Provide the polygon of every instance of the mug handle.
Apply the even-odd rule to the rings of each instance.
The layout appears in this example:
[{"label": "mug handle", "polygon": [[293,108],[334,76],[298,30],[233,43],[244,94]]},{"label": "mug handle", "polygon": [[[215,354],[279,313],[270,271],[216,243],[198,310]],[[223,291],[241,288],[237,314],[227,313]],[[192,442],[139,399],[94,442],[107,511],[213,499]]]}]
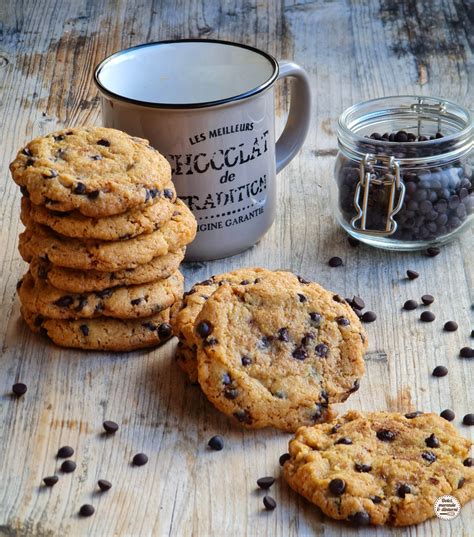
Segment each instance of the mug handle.
[{"label": "mug handle", "polygon": [[276,172],[278,173],[289,164],[289,163],[296,155],[303,144],[309,129],[311,108],[311,93],[310,89],[309,78],[305,70],[294,62],[283,60],[279,62],[279,74],[277,80],[287,77],[293,77],[293,82],[291,88],[291,96],[290,107],[286,124],[282,133],[276,143]]}]

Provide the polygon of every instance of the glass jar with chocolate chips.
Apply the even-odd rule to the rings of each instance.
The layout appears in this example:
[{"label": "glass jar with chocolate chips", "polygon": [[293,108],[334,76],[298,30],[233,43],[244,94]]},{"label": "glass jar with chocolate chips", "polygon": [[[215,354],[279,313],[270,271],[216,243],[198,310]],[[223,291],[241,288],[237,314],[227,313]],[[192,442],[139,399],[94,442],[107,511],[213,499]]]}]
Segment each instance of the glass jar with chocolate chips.
[{"label": "glass jar with chocolate chips", "polygon": [[335,167],[337,214],[342,227],[352,236],[370,245],[397,250],[415,250],[446,243],[470,227],[474,219],[473,134],[472,119],[468,110],[448,100],[413,96],[398,96],[372,100],[350,107],[339,117],[338,132],[339,151]]}]

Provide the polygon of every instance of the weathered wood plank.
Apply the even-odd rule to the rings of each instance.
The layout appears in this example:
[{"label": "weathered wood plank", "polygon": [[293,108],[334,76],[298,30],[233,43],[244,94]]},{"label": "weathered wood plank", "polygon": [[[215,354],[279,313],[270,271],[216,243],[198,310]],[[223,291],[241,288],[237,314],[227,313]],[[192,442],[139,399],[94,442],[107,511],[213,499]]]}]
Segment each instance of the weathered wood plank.
[{"label": "weathered wood plank", "polygon": [[[30,333],[20,321],[14,283],[26,268],[17,251],[19,192],[8,177],[8,164],[17,149],[26,139],[61,126],[99,122],[98,97],[91,78],[92,67],[103,57],[120,48],[152,40],[195,36],[236,40],[261,47],[280,58],[289,57],[307,68],[314,90],[312,125],[305,148],[279,178],[279,209],[275,225],[257,247],[231,259],[185,267],[188,285],[209,275],[241,266],[285,267],[312,278],[346,296],[359,293],[379,317],[369,328],[370,340],[367,369],[361,388],[342,408],[410,410],[417,408],[438,412],[449,407],[460,417],[473,409],[473,365],[456,357],[459,348],[469,343],[473,298],[472,235],[445,247],[438,258],[383,252],[364,247],[350,249],[331,215],[329,195],[336,144],[337,117],[344,108],[363,99],[390,94],[414,93],[441,95],[472,107],[472,62],[468,6],[460,0],[421,3],[414,0],[285,2],[233,0],[219,2],[185,1],[138,2],[33,0],[1,3],[0,68],[1,181],[0,185],[1,341],[0,380],[0,535],[216,535],[310,535],[339,536],[357,533],[349,527],[328,520],[279,480],[273,492],[279,508],[271,514],[261,511],[261,493],[255,492],[255,479],[265,474],[279,475],[278,457],[286,448],[288,435],[272,431],[240,431],[210,406],[197,388],[188,384],[172,362],[173,343],[154,351],[108,356],[57,349]],[[474,512],[471,504],[455,521],[441,524],[437,519],[407,530],[373,529],[373,535],[450,536],[469,535]],[[78,469],[49,491],[39,488],[42,477],[57,470],[56,449],[65,443],[75,446]],[[399,312],[406,298],[419,298],[424,292],[434,293],[437,322],[422,326],[415,312]],[[282,127],[289,98],[289,84],[283,83],[277,90],[277,125]],[[211,454],[206,448],[207,439],[217,432],[226,438],[226,451]],[[30,391],[19,401],[8,396],[11,384],[19,379],[27,383]],[[101,421],[112,418],[122,426],[113,439],[101,436]],[[77,518],[78,507],[87,501],[96,505],[98,515],[86,520]],[[142,469],[129,466],[132,455],[140,450],[148,454],[151,462]],[[94,492],[98,477],[112,480],[114,488],[103,496]],[[429,372],[441,362],[451,369],[447,378],[433,379]],[[442,322],[453,318],[461,325],[457,333],[441,333]],[[346,266],[331,270],[326,263],[331,255],[341,255]],[[403,279],[407,267],[420,271],[420,279],[410,283]],[[466,436],[471,432],[461,425],[460,429]]]}]

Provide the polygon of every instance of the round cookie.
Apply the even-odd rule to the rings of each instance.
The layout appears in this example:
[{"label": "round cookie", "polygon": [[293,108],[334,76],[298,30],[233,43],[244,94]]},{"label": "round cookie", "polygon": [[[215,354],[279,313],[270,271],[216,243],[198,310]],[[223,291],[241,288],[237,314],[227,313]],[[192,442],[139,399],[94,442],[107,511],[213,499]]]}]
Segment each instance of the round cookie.
[{"label": "round cookie", "polygon": [[122,131],[101,127],[85,127],[65,129],[33,140],[17,154],[16,158],[10,165],[11,174],[15,182],[20,185],[24,195],[30,198],[33,203],[57,211],[66,211],[77,210],[84,215],[92,217],[103,217],[118,214],[130,209],[152,205],[171,181],[171,172],[170,165],[160,153],[149,145],[147,140],[130,136]]},{"label": "round cookie", "polygon": [[170,308],[147,318],[123,320],[103,317],[85,320],[55,320],[45,318],[22,307],[21,314],[31,330],[48,336],[58,346],[90,350],[115,351],[128,351],[160,345],[169,340],[172,336],[171,328],[169,323]]},{"label": "round cookie", "polygon": [[127,286],[143,284],[165,279],[177,271],[184,257],[185,249],[183,248],[175,252],[170,252],[166,255],[153,258],[149,263],[139,265],[133,269],[125,269],[112,272],[103,272],[91,270],[86,271],[71,269],[54,265],[48,261],[35,256],[30,263],[30,271],[35,279],[43,279],[57,289],[73,293],[81,293],[99,291],[119,286]]},{"label": "round cookie", "polygon": [[177,314],[172,320],[174,335],[178,337],[179,341],[176,356],[179,365],[188,375],[191,382],[197,382],[197,366],[196,353],[197,343],[194,331],[194,323],[205,302],[223,282],[235,283],[236,284],[243,282],[253,282],[258,278],[262,278],[273,272],[262,268],[246,268],[213,276],[207,280],[197,283],[187,292],[184,295],[181,308]]},{"label": "round cookie", "polygon": [[434,502],[440,496],[448,494],[457,498],[462,505],[474,496],[474,468],[462,463],[468,458],[471,442],[460,436],[450,423],[436,414],[411,413],[404,415],[397,413],[382,412],[364,413],[350,411],[333,422],[299,429],[289,448],[290,457],[284,465],[284,477],[293,489],[320,508],[329,517],[340,520],[346,520],[356,525],[370,524],[403,526],[418,523],[434,516]]},{"label": "round cookie", "polygon": [[157,230],[167,221],[171,218],[176,198],[175,187],[171,184],[164,190],[164,194],[152,205],[139,209],[132,209],[122,214],[101,218],[93,218],[85,216],[78,211],[66,212],[59,212],[48,209],[44,206],[32,204],[28,198],[22,197],[22,213],[28,213],[31,220],[36,223],[45,225],[64,236],[83,239],[91,239],[107,241],[115,241],[129,239],[144,233],[150,233]]},{"label": "round cookie", "polygon": [[19,237],[19,251],[25,261],[30,262],[33,257],[47,257],[53,264],[70,268],[85,270],[95,270],[109,272],[123,269],[134,268],[144,263],[148,263],[154,258],[176,250],[191,242],[195,237],[197,226],[194,216],[184,203],[177,199],[172,218],[157,231],[147,234],[140,235],[132,239],[114,242],[72,239],[61,236],[45,226],[38,224],[32,223],[27,214],[22,221],[28,227]]},{"label": "round cookie", "polygon": [[289,273],[272,273],[256,283],[245,285],[222,284],[204,304],[194,326],[197,339],[198,380],[208,399],[221,411],[236,418],[243,425],[254,428],[271,426],[292,432],[300,426],[328,420],[333,416],[328,404],[341,402],[359,388],[359,380],[364,372],[364,354],[367,342],[365,332],[358,318],[344,299],[327,291],[317,284],[308,282]]},{"label": "round cookie", "polygon": [[93,293],[71,294],[66,294],[61,290],[55,288],[42,279],[35,280],[29,271],[20,281],[17,289],[21,303],[28,310],[52,319],[81,319],[97,317],[136,318],[147,317],[170,307],[182,297],[184,279],[181,273],[177,271],[167,279],[141,285],[126,287],[116,287]]}]

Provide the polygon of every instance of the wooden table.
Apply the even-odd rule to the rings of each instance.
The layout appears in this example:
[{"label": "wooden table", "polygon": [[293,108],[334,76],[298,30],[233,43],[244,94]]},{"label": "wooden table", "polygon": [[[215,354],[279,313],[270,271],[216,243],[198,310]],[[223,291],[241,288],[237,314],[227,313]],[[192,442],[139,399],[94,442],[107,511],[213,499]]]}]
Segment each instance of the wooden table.
[{"label": "wooden table", "polygon": [[[368,98],[392,94],[441,95],[472,107],[472,59],[467,39],[473,28],[469,27],[467,2],[434,0],[430,2],[354,1],[276,2],[261,0],[129,2],[32,0],[24,2],[1,2],[0,80],[1,170],[1,257],[0,466],[0,536],[54,536],[171,535],[175,536],[352,535],[358,531],[324,517],[279,479],[272,492],[279,505],[272,514],[262,510],[262,494],[256,491],[255,479],[264,475],[280,475],[278,456],[286,450],[289,435],[273,431],[245,431],[233,426],[207,402],[197,387],[190,385],[173,361],[174,342],[158,350],[121,355],[84,353],[60,349],[31,334],[20,319],[15,284],[26,268],[17,250],[20,192],[9,178],[8,167],[18,148],[29,139],[60,127],[99,123],[98,96],[92,81],[92,67],[110,52],[142,42],[183,37],[224,38],[261,47],[279,58],[290,58],[307,68],[315,95],[311,130],[302,152],[279,177],[278,214],[274,226],[258,246],[227,260],[185,266],[187,286],[212,274],[243,266],[290,268],[346,296],[358,293],[379,316],[368,328],[370,339],[366,374],[360,390],[341,408],[440,411],[447,407],[456,410],[455,424],[465,436],[473,433],[460,423],[463,415],[474,410],[473,364],[457,357],[460,347],[470,344],[472,291],[473,287],[472,234],[454,242],[433,259],[419,253],[405,254],[348,247],[344,234],[337,226],[328,201],[336,143],[335,131],[338,114],[349,105]],[[450,523],[435,519],[410,529],[363,529],[359,535],[472,536],[473,503]],[[56,450],[65,443],[75,447],[76,473],[63,476],[52,490],[41,486],[41,478],[57,471]],[[404,300],[434,293],[437,321],[429,325],[418,322],[418,312],[400,312]],[[290,88],[284,83],[277,90],[278,127],[283,126]],[[104,438],[101,426],[103,419],[116,420],[122,427],[114,438]],[[225,437],[225,451],[208,452],[207,439],[217,432]],[[26,382],[29,392],[19,400],[8,394],[15,381]],[[141,450],[151,459],[145,468],[131,467],[131,457]],[[86,520],[76,514],[84,502],[96,505],[96,515]],[[449,376],[437,380],[429,373],[438,363],[449,366]],[[112,480],[113,489],[104,495],[96,492],[97,478]],[[442,324],[452,318],[460,324],[457,333],[443,333]],[[341,255],[345,266],[333,270],[326,263],[331,255]],[[420,271],[420,278],[410,283],[403,277],[408,268]]]}]

